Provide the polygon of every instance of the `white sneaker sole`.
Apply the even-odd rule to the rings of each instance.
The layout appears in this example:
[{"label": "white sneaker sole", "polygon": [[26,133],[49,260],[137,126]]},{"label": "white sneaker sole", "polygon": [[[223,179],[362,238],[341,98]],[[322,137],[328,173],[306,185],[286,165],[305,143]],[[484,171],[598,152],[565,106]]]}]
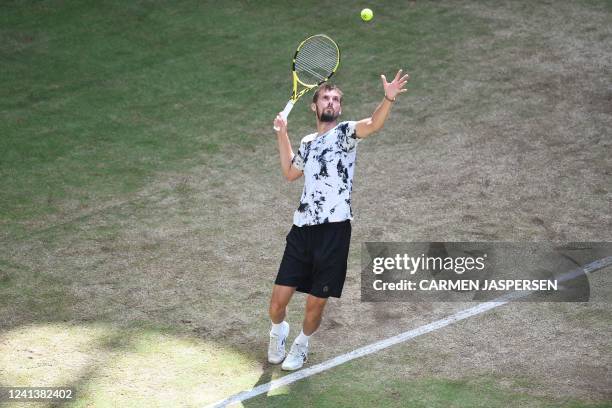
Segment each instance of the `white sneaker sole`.
[{"label": "white sneaker sole", "polygon": [[303,364],[298,366],[293,368],[294,367],[288,367],[284,365],[281,366],[281,369],[284,371],[295,371],[303,367]]},{"label": "white sneaker sole", "polygon": [[271,359],[269,356],[268,361],[271,364],[279,364],[283,362],[286,356],[284,356],[278,360]]}]

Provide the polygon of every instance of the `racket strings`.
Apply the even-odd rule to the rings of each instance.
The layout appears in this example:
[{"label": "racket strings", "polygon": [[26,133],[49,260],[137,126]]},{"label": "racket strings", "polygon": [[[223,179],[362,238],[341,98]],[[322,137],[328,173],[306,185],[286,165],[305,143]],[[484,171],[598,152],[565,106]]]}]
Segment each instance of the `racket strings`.
[{"label": "racket strings", "polygon": [[323,48],[312,49],[312,48],[301,50],[300,51],[297,56],[296,61],[296,67],[301,66],[307,67],[310,66],[315,66],[324,67],[330,70],[335,68],[338,58],[337,51]]},{"label": "racket strings", "polygon": [[302,82],[314,85],[318,84],[323,81],[332,74],[336,67],[339,59],[338,50],[334,42],[325,37],[313,37],[301,46],[296,56],[295,63],[295,71],[299,78]]},{"label": "racket strings", "polygon": [[319,63],[312,61],[308,64],[302,64],[298,65],[296,62],[296,73],[302,82],[309,83],[313,83],[312,78],[317,79],[314,82],[315,85],[329,76],[333,71],[335,67],[335,63],[333,64]]}]

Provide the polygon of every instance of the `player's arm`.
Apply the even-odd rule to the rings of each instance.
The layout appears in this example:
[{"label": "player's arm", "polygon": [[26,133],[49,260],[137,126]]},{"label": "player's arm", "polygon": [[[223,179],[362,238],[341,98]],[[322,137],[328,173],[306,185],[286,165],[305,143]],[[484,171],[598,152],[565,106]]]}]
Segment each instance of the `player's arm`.
[{"label": "player's arm", "polygon": [[281,167],[284,177],[289,181],[294,181],[303,175],[303,172],[292,165],[292,161],[294,154],[292,150],[287,131],[287,123],[285,118],[284,120],[280,114],[275,117],[274,126],[277,131],[277,136]]},{"label": "player's arm", "polygon": [[361,120],[356,123],[356,136],[359,138],[365,138],[374,133],[382,129],[397,95],[407,91],[404,87],[409,79],[409,74],[401,75],[403,70],[399,70],[392,82],[387,82],[385,75],[381,75],[384,92],[384,97],[373,113],[372,116]]}]

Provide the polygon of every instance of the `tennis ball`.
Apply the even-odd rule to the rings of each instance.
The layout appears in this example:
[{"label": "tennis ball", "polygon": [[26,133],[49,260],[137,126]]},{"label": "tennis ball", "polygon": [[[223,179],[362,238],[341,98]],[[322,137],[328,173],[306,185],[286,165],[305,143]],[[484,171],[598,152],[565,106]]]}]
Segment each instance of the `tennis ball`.
[{"label": "tennis ball", "polygon": [[373,12],[372,10],[368,8],[364,8],[361,12],[360,14],[362,20],[367,22],[368,21],[372,20],[373,16]]}]

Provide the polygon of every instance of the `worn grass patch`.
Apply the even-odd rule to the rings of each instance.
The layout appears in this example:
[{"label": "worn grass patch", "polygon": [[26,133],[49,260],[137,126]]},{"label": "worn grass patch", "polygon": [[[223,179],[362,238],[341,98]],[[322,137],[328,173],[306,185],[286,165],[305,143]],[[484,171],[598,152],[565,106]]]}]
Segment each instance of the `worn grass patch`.
[{"label": "worn grass patch", "polygon": [[15,386],[29,386],[37,384],[75,387],[78,399],[71,406],[154,406],[185,405],[194,406],[209,403],[241,388],[248,387],[258,376],[258,367],[251,359],[229,348],[183,336],[165,328],[148,325],[125,327],[97,323],[80,325],[53,323],[37,325],[30,325],[7,331],[0,335],[0,362],[3,368],[0,372],[0,384]]}]

